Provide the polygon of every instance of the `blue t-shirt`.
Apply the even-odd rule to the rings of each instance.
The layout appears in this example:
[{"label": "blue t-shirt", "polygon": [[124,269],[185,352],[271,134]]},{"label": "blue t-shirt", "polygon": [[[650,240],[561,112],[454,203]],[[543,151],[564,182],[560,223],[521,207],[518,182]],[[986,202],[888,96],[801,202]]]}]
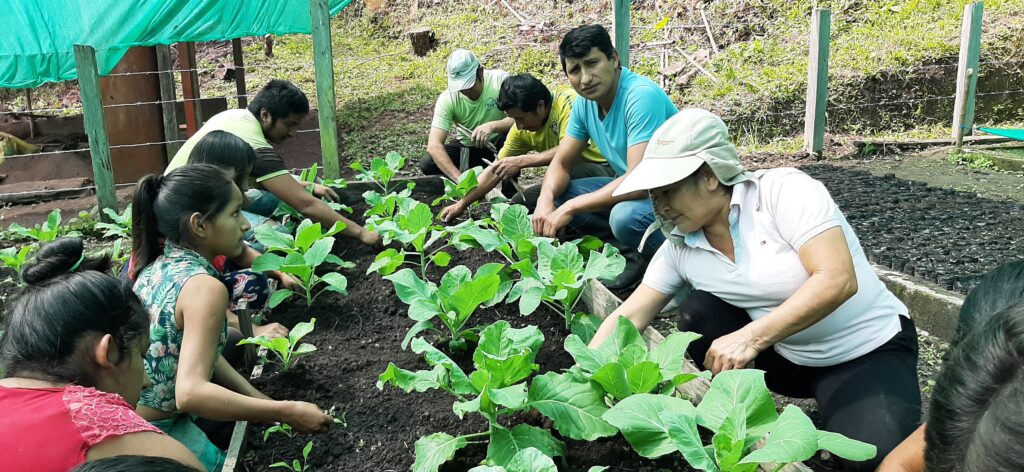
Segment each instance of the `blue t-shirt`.
[{"label": "blue t-shirt", "polygon": [[607,115],[601,120],[598,103],[578,95],[573,105],[566,134],[585,143],[591,139],[619,177],[624,175],[628,169],[627,158],[627,149],[633,145],[649,141],[655,131],[669,118],[677,113],[677,109],[671,100],[661,88],[648,78],[636,74],[622,67],[615,98]]}]

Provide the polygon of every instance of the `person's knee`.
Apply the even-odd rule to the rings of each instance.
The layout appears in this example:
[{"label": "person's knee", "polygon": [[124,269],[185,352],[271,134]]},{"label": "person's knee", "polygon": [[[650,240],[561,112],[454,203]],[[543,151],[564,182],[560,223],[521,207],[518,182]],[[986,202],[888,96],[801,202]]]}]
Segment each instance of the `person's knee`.
[{"label": "person's knee", "polygon": [[640,220],[642,215],[639,206],[629,201],[616,204],[611,210],[609,216],[609,223],[613,235],[619,242],[629,247],[629,249],[640,252],[639,246],[646,228]]},{"label": "person's knee", "polygon": [[436,175],[441,173],[440,168],[436,164],[430,154],[426,154],[417,162],[417,166],[424,175]]}]

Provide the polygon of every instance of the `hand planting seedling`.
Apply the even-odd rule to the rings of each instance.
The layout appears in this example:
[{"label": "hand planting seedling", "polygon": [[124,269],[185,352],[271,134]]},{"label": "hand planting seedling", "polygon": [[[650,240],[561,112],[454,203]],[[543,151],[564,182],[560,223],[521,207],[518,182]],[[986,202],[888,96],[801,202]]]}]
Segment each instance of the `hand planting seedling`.
[{"label": "hand planting seedling", "polygon": [[700,335],[689,332],[676,332],[665,338],[661,344],[649,351],[640,333],[628,318],[619,316],[615,330],[599,348],[591,350],[579,336],[572,334],[565,339],[564,348],[577,363],[569,371],[597,384],[616,402],[636,394],[653,392],[672,395],[679,386],[698,377],[711,378],[710,372],[706,371],[696,374],[683,372],[686,349],[692,341],[699,339]]},{"label": "hand planting seedling", "polygon": [[412,338],[426,330],[440,332],[435,326],[433,320],[437,319],[447,328],[449,336],[448,346],[453,350],[463,350],[467,348],[467,340],[475,341],[477,328],[466,328],[467,322],[476,309],[482,305],[488,307],[501,302],[512,287],[512,281],[506,276],[503,264],[491,263],[479,267],[475,275],[466,266],[457,266],[445,273],[438,287],[432,282],[419,278],[413,270],[406,268],[384,278],[393,283],[398,297],[409,306],[408,316],[417,322],[409,331],[401,344],[404,350]]},{"label": "hand planting seedling", "polygon": [[313,446],[313,442],[309,441],[302,450],[302,462],[295,458],[291,463],[281,462],[271,464],[270,468],[285,468],[295,472],[303,472],[309,470],[308,458]]},{"label": "hand planting seedling", "polygon": [[446,178],[442,178],[445,190],[444,194],[433,201],[430,206],[437,206],[441,201],[457,202],[478,186],[478,175],[483,172],[481,167],[474,167],[463,172],[459,178],[457,183]]},{"label": "hand planting seedling", "polygon": [[[320,223],[313,223],[308,219],[304,219],[298,226],[294,237],[274,230],[269,224],[256,228],[255,234],[258,241],[266,246],[267,252],[259,256],[253,261],[252,270],[259,272],[278,270],[298,278],[307,302],[307,307],[311,306],[313,300],[325,291],[347,294],[347,278],[336,271],[319,276],[316,269],[325,263],[332,263],[344,268],[350,268],[354,265],[344,261],[330,253],[335,241],[333,235],[344,229],[345,225],[339,221],[327,232],[322,232]],[[274,292],[267,305],[272,308],[295,294],[292,290],[285,289]],[[326,284],[325,288],[315,291],[321,284]]]},{"label": "hand planting seedling", "polygon": [[301,343],[302,338],[314,330],[316,318],[312,318],[309,322],[298,323],[291,329],[287,337],[281,337],[272,339],[266,336],[251,337],[239,341],[238,345],[256,345],[266,347],[268,351],[274,353],[281,364],[284,371],[289,370],[299,358],[316,350],[314,345],[307,343]]},{"label": "hand planting seedling", "polygon": [[[322,192],[334,192],[327,190],[328,187],[337,186],[344,187],[344,185],[332,185],[322,181],[322,185],[326,185],[327,187],[320,187],[322,191],[319,195],[316,189],[318,188],[315,183],[318,173],[318,166],[314,163],[311,167],[302,171],[298,178],[299,182],[303,184],[306,190],[310,195],[319,196],[321,201],[334,211],[344,211],[351,214],[353,210],[346,205],[341,204],[334,201]],[[271,217],[282,222],[282,223],[289,231],[294,232],[295,226],[295,222],[300,221],[306,217],[304,215],[286,203],[281,200]]]},{"label": "hand planting seedling", "polygon": [[115,211],[109,208],[103,208],[103,213],[110,217],[111,223],[100,222],[95,224],[95,228],[104,230],[103,237],[116,238],[131,239],[132,227],[132,211],[130,203],[121,214],[116,213]]},{"label": "hand planting seedling", "polygon": [[27,228],[17,223],[13,223],[9,226],[8,230],[13,233],[24,238],[34,240],[40,242],[50,242],[63,235],[74,236],[78,236],[78,233],[61,227],[61,210],[58,208],[53,210],[49,213],[46,221],[41,225],[36,225],[32,228]]},{"label": "hand planting seedling", "polygon": [[[476,413],[487,419],[489,426],[488,431],[457,436],[439,432],[421,437],[415,444],[415,462],[411,470],[419,472],[436,472],[439,466],[452,459],[458,450],[470,444],[488,444],[485,465],[503,467],[507,470],[555,470],[550,468],[531,468],[529,464],[546,464],[540,456],[548,458],[564,455],[565,445],[547,430],[523,424],[508,428],[499,423],[499,419],[533,407],[528,400],[526,379],[539,368],[534,362],[544,340],[543,335],[535,325],[517,329],[511,328],[507,321],[499,321],[481,330],[480,342],[473,355],[475,371],[469,376],[453,361],[421,338],[414,339],[412,343],[414,352],[423,355],[432,370],[408,371],[389,363],[386,371],[379,376],[377,387],[382,390],[388,384],[408,392],[441,389],[455,396],[454,412],[461,418],[467,413]],[[472,441],[479,438],[489,438],[489,441]],[[537,452],[524,454],[530,448]]]},{"label": "hand planting seedling", "polygon": [[[869,444],[850,439],[840,434],[817,430],[803,411],[795,405],[788,405],[781,415],[777,414],[776,405],[765,383],[763,370],[744,369],[725,371],[715,377],[709,390],[695,408],[689,401],[665,395],[637,394],[622,400],[603,415],[603,419],[617,427],[634,449],[643,457],[655,458],[678,451],[691,466],[697,469],[715,472],[753,472],[762,464],[774,464],[777,471],[789,463],[810,459],[818,450],[826,450],[839,457],[853,461],[867,460],[875,456],[876,448]],[[711,444],[704,445],[698,426],[714,434]],[[767,439],[762,449],[753,450],[760,439]]]}]

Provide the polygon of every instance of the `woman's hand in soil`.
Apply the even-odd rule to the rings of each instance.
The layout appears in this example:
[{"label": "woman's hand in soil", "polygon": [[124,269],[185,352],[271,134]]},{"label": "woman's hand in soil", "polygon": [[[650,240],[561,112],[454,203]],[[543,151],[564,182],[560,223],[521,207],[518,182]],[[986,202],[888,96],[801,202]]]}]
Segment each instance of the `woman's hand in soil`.
[{"label": "woman's hand in soil", "polygon": [[272,323],[265,325],[253,325],[253,334],[256,336],[265,336],[272,339],[275,338],[280,338],[287,337],[289,333],[289,329],[278,323]]},{"label": "woman's hand in soil", "polygon": [[373,231],[365,230],[365,228],[359,237],[359,241],[368,246],[370,246],[376,249],[381,249],[383,245],[381,236],[377,233]]},{"label": "woman's hand in soil", "polygon": [[334,190],[329,187],[319,184],[313,183],[313,195],[319,198],[326,198],[332,202],[338,202],[339,198],[338,194]]},{"label": "woman's hand in soil", "polygon": [[448,206],[443,209],[440,214],[440,219],[443,223],[448,224],[459,218],[465,212],[465,207],[461,204],[461,200]]},{"label": "woman's hand in soil", "polygon": [[317,434],[326,432],[334,422],[333,418],[322,411],[317,405],[308,402],[290,401],[286,401],[285,406],[281,422],[288,423],[296,432],[304,434],[316,433]]},{"label": "woman's hand in soil", "polygon": [[757,357],[759,353],[753,332],[747,326],[736,331],[715,339],[712,343],[706,355],[703,365],[715,375],[723,371],[744,368]]},{"label": "woman's hand in soil", "polygon": [[302,287],[299,281],[294,277],[289,274],[276,270],[268,272],[268,275],[276,279],[280,282],[282,288],[294,291],[300,291]]}]

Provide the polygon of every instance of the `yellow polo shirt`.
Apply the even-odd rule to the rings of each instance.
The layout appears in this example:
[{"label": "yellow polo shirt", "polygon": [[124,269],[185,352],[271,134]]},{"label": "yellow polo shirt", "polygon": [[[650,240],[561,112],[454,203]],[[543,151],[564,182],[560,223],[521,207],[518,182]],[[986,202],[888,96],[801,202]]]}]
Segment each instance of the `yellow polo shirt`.
[{"label": "yellow polo shirt", "polygon": [[[577,94],[568,87],[557,89],[552,93],[553,97],[549,114],[547,121],[541,129],[535,132],[520,130],[514,125],[508,133],[505,143],[498,155],[499,159],[511,156],[518,156],[533,152],[542,152],[556,147],[565,135],[568,126],[572,104]],[[583,151],[582,156],[585,161],[597,163],[605,163],[606,161],[597,148],[592,142],[588,142],[588,147]]]}]

